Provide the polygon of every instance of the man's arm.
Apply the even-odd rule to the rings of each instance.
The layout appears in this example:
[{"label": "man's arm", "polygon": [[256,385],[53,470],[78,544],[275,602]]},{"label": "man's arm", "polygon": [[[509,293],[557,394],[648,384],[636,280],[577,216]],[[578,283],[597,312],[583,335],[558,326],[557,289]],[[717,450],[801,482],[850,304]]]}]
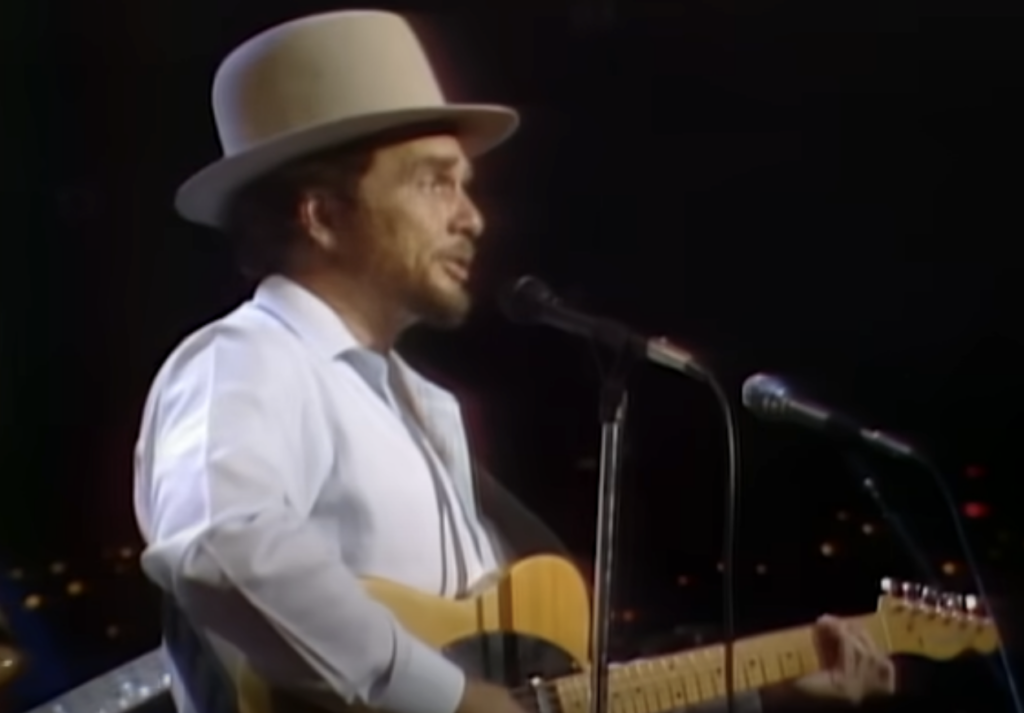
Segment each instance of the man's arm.
[{"label": "man's arm", "polygon": [[310,526],[307,516],[315,496],[314,474],[303,471],[305,449],[314,447],[303,430],[303,384],[273,350],[240,330],[221,326],[219,333],[180,356],[167,370],[147,410],[139,452],[136,498],[142,528],[149,544],[141,559],[145,571],[199,626],[207,627],[246,652],[257,668],[271,669],[279,676],[311,670],[341,696],[400,713],[449,713],[457,709],[465,684],[462,671],[400,627],[389,611],[371,598],[337,554],[337,548]]}]

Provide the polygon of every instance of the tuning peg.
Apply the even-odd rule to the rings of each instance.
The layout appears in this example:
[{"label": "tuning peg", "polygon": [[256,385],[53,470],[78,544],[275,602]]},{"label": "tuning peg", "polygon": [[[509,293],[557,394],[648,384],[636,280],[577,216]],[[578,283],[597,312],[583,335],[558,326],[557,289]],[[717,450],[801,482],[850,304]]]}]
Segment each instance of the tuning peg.
[{"label": "tuning peg", "polygon": [[920,591],[920,603],[929,608],[937,609],[941,607],[940,593],[938,589],[930,586],[923,586]]},{"label": "tuning peg", "polygon": [[977,596],[970,594],[963,596],[963,610],[968,616],[977,617],[983,615],[983,609],[982,604]]},{"label": "tuning peg", "polygon": [[896,597],[902,597],[906,596],[906,587],[911,586],[909,583],[889,577],[886,577],[880,580],[880,588],[882,593]]},{"label": "tuning peg", "polygon": [[905,598],[916,602],[920,600],[922,596],[923,587],[919,584],[910,582],[903,582],[901,585],[901,595]]},{"label": "tuning peg", "polygon": [[958,614],[966,612],[965,599],[962,595],[950,592],[943,592],[940,597],[940,608],[946,612]]}]

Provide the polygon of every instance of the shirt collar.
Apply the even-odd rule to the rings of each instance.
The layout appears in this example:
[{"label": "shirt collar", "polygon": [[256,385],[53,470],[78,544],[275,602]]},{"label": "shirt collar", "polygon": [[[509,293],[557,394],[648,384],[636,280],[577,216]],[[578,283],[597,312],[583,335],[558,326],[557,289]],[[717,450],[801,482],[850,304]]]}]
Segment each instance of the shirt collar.
[{"label": "shirt collar", "polygon": [[422,377],[393,350],[385,357],[369,350],[359,343],[342,319],[320,298],[296,282],[280,275],[274,275],[264,279],[257,287],[253,299],[255,305],[273,315],[315,351],[330,360],[345,357],[375,389],[386,390],[392,367],[397,371],[396,377],[402,379],[411,391],[411,395],[415,400],[429,404],[433,408],[457,409],[455,399],[446,391]]},{"label": "shirt collar", "polygon": [[279,319],[313,349],[329,359],[334,359],[352,350],[363,349],[361,345],[341,318],[320,298],[294,281],[279,275],[274,275],[264,279],[256,289],[253,301],[256,306],[269,312]]}]

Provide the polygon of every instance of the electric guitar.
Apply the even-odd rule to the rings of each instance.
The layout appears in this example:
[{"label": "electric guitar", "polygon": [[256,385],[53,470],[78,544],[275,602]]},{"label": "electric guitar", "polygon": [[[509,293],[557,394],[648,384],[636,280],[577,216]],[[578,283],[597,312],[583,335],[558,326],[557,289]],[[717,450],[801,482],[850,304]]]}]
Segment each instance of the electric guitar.
[{"label": "electric guitar", "polygon": [[[510,687],[525,709],[539,713],[588,713],[590,676],[587,670],[590,643],[589,596],[586,584],[572,563],[557,557],[540,555],[515,564],[487,590],[474,597],[460,600],[442,599],[381,580],[364,581],[371,595],[390,609],[403,626],[461,666],[468,674]],[[875,612],[853,618],[884,652],[947,660],[967,652],[990,653],[999,645],[994,622],[979,614],[976,599],[886,580]],[[725,696],[724,646],[716,645],[616,665],[609,671],[608,713],[664,713]],[[809,625],[746,638],[734,643],[734,691],[757,689],[819,671],[821,667]],[[238,680],[243,713],[313,713],[317,706],[308,707],[288,694],[270,691],[255,675],[245,671]],[[332,710],[365,710],[332,705]]]},{"label": "electric guitar", "polygon": [[[388,608],[408,630],[443,653],[472,676],[508,686],[526,709],[538,713],[589,713],[589,688],[590,606],[588,588],[577,569],[568,561],[550,555],[525,559],[506,570],[492,585],[472,598],[447,600],[383,580],[363,580],[369,593]],[[875,612],[853,618],[883,651],[945,661],[966,653],[989,653],[997,649],[999,638],[992,620],[982,615],[974,598],[886,580]],[[609,673],[608,713],[664,713],[725,696],[724,647],[715,645],[616,665]],[[734,646],[734,691],[743,692],[802,677],[821,669],[809,625],[741,639]],[[104,691],[119,698],[110,700],[124,710],[166,691],[170,680],[154,651],[31,712],[95,713],[103,709]],[[322,713],[326,710],[356,712],[366,708],[345,706],[339,699],[318,700],[272,687],[247,668],[234,672],[241,713]]]}]

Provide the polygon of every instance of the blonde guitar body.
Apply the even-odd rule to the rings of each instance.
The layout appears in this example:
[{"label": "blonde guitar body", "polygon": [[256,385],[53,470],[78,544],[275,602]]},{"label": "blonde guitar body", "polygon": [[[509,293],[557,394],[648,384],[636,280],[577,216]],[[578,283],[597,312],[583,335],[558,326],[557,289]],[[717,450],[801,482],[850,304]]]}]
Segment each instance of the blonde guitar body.
[{"label": "blonde guitar body", "polygon": [[520,639],[542,640],[559,648],[580,666],[587,660],[589,649],[590,606],[588,589],[576,568],[566,560],[551,556],[541,556],[525,560],[511,567],[493,584],[476,597],[459,600],[442,599],[385,581],[369,580],[364,582],[370,594],[390,609],[404,627],[427,643],[442,651],[466,645],[470,640],[513,633]]}]

